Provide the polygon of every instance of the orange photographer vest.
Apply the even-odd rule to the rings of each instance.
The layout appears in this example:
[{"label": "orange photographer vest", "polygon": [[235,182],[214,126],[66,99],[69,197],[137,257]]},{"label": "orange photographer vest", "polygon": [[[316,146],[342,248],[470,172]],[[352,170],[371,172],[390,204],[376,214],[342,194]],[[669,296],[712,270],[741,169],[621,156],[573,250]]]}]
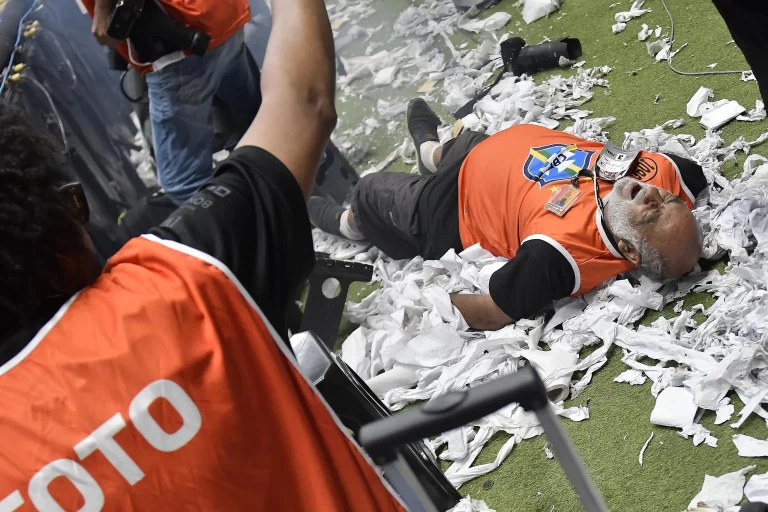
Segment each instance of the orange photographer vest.
[{"label": "orange photographer vest", "polygon": [[[251,17],[251,13],[248,0],[160,0],[160,4],[167,14],[188,27],[203,32],[212,38],[208,50],[212,50],[226,41],[248,22]],[[116,48],[126,62],[130,62],[127,44],[123,42]],[[82,0],[89,14],[93,17],[96,0]],[[140,72],[145,73],[151,70],[150,66],[143,67],[135,66]]]},{"label": "orange photographer vest", "polygon": [[[560,217],[544,208],[554,192],[562,185],[568,185],[581,168],[593,169],[604,144],[585,140],[569,134],[532,125],[518,125],[500,132],[486,139],[475,147],[464,161],[459,176],[459,225],[462,244],[466,248],[478,243],[494,255],[513,258],[522,243],[533,238],[546,241],[563,254],[572,266],[575,277],[574,295],[583,294],[609,278],[634,268],[609,242],[599,221],[592,180],[582,178],[578,182],[583,194],[564,216]],[[626,176],[666,189],[678,196],[691,208],[695,199],[685,185],[674,162],[665,155],[640,151],[636,168]],[[573,153],[564,164],[544,172],[549,158],[565,149]],[[601,181],[598,187],[602,198],[612,190],[612,183]]]},{"label": "orange photographer vest", "polygon": [[290,355],[259,309],[227,267],[211,257],[180,244],[148,236],[130,241],[110,262],[97,282],[67,302],[22,352],[0,368],[0,511],[15,511],[274,511],[399,511],[404,510],[307,381],[294,366]]}]

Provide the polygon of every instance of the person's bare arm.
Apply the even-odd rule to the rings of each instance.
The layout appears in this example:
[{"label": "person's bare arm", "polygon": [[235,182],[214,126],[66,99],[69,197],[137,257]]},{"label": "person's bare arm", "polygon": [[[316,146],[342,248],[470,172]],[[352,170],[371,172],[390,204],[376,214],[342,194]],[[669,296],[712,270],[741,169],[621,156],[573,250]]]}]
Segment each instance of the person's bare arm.
[{"label": "person's bare arm", "polygon": [[320,0],[272,0],[273,23],[262,72],[261,83],[263,102],[255,120],[237,146],[257,146],[270,152],[282,162],[294,176],[308,200],[311,193],[320,160],[336,122],[335,98],[335,66],[333,38],[324,3]]},{"label": "person's bare arm", "polygon": [[109,20],[116,4],[116,0],[95,0],[93,17],[92,32],[99,44],[114,47],[120,42],[108,36],[107,31]]},{"label": "person's bare arm", "polygon": [[462,314],[468,325],[474,329],[489,330],[497,330],[511,323],[514,320],[504,313],[496,304],[490,295],[454,294],[450,296],[452,303]]}]

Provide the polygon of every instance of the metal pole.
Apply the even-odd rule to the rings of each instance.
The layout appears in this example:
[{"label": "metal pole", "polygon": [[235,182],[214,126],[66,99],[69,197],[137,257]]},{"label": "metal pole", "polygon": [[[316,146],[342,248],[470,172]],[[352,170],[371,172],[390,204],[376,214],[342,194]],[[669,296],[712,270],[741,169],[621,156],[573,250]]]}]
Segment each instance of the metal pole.
[{"label": "metal pole", "polygon": [[549,403],[544,407],[536,410],[536,414],[553,449],[565,473],[587,512],[607,512],[608,510],[602,498],[585,468]]}]

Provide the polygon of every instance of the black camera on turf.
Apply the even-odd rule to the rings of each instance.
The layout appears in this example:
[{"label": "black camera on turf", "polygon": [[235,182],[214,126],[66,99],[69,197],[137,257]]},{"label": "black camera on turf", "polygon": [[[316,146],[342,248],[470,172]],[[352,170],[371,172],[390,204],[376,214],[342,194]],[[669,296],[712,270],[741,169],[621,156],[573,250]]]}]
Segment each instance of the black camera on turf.
[{"label": "black camera on turf", "polygon": [[524,74],[530,74],[534,72],[559,67],[561,58],[572,61],[582,56],[582,48],[579,39],[566,37],[559,40],[528,46],[522,38],[514,37],[500,43],[502,59],[506,70],[513,73],[517,76]]}]

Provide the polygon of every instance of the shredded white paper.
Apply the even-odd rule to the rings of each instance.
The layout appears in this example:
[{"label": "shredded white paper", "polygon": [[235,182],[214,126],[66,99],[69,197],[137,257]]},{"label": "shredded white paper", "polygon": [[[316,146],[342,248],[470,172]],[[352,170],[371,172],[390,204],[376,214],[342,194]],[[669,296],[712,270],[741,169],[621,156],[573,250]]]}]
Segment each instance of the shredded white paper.
[{"label": "shredded white paper", "polygon": [[524,21],[528,24],[546,16],[559,9],[562,0],[525,0],[522,14]]},{"label": "shredded white paper", "polygon": [[737,449],[740,456],[747,457],[768,457],[768,441],[764,440],[759,440],[749,436],[739,434],[733,435],[733,442]]},{"label": "shredded white paper", "polygon": [[[666,133],[666,128],[678,128],[686,123],[682,117],[649,129],[624,134],[623,147],[675,154],[700,163],[711,187],[698,201],[694,213],[704,230],[704,256],[712,260],[728,254],[730,260],[724,272],[697,270],[675,282],[657,283],[634,274],[618,276],[581,297],[563,299],[555,304],[551,315],[521,320],[495,332],[473,332],[450,301],[450,293],[487,293],[490,276],[506,262],[475,245],[458,254],[450,251],[437,261],[392,261],[375,248],[356,255],[355,260],[372,262],[380,288],[358,303],[348,304],[347,319],[361,326],[343,343],[341,356],[393,410],[455,390],[465,389],[510,373],[531,362],[543,369],[542,358],[551,350],[570,356],[542,371],[547,386],[557,385],[555,412],[573,422],[589,419],[587,406],[563,407],[563,397],[577,398],[589,383],[594,372],[607,363],[607,351],[614,343],[622,348],[628,369],[615,380],[636,385],[650,379],[655,397],[686,392],[685,422],[672,419],[683,437],[692,437],[695,445],[717,446],[717,440],[694,419],[697,410],[716,411],[718,425],[731,420],[734,408],[726,394],[733,389],[747,405],[733,424],[736,428],[753,413],[768,418],[762,407],[768,388],[768,258],[768,159],[750,153],[752,147],[768,139],[768,132],[750,142],[741,137],[728,144],[713,130],[698,140],[692,135]],[[428,96],[453,112],[472,99],[501,65],[498,42],[488,33],[504,18],[473,20],[458,13],[450,0],[428,0],[405,8],[393,26],[393,40],[399,41],[397,48],[343,59],[348,74],[339,81],[344,95],[362,96],[378,81],[393,87],[421,84],[427,79],[440,83]],[[593,118],[585,106],[599,88],[606,88],[611,67],[582,67],[537,83],[531,77],[506,74],[463,121],[471,129],[491,134],[525,122],[555,128],[565,119],[574,123],[564,131],[591,140],[607,142],[605,130],[615,118]],[[456,432],[447,433],[430,443],[436,449],[447,446],[439,457],[453,462],[446,474],[456,487],[499,466],[518,442],[543,433],[535,417],[513,404]],[[377,103],[377,114],[350,132],[371,134],[379,125],[401,131],[406,101],[384,98]],[[638,36],[653,58],[665,60],[672,48],[658,26],[654,32],[644,25]],[[712,101],[712,90],[702,87],[687,106],[687,115],[697,118],[725,104],[728,100]],[[511,435],[492,463],[472,466],[482,447],[498,430]],[[398,159],[415,164],[413,143],[406,137],[385,159],[365,172],[379,172]],[[483,39],[473,49],[455,48],[448,37],[461,25],[477,28]],[[340,1],[334,15],[351,20],[370,15],[371,0]],[[676,318],[659,318],[651,326],[633,327],[648,309],[659,310],[674,302]],[[713,306],[685,309],[680,299],[691,292],[709,292],[717,298]],[[355,252],[348,243],[315,231],[317,250]],[[734,162],[739,151],[747,155],[741,177],[730,182],[719,173],[723,163]],[[524,6],[543,16],[560,6],[556,0],[527,0]],[[627,12],[617,13],[616,23],[624,23],[649,11],[637,0]],[[756,121],[766,114],[760,101],[744,117]],[[440,130],[442,142],[450,138],[450,126]],[[578,356],[586,346],[599,347],[587,356]],[[639,362],[643,356],[659,361],[653,366]],[[693,317],[698,311],[707,317],[699,323]],[[335,137],[346,139],[355,133],[343,132]],[[578,381],[571,378],[576,371],[584,372]],[[714,501],[705,493],[697,501]],[[669,417],[680,416],[682,411],[671,411]]]},{"label": "shredded white paper", "polygon": [[745,483],[745,474],[753,470],[756,466],[752,465],[735,472],[729,473],[716,478],[706,474],[701,491],[695,496],[689,505],[688,510],[701,509],[699,508],[708,507],[713,510],[723,510],[736,505],[742,500]]},{"label": "shredded white paper", "polygon": [[764,474],[754,475],[751,477],[744,488],[744,493],[747,499],[751,502],[757,502],[768,503],[768,473]]},{"label": "shredded white paper", "polygon": [[633,19],[641,16],[646,13],[651,12],[651,9],[645,8],[647,9],[642,9],[645,0],[635,0],[632,4],[629,11],[620,12],[615,14],[615,18],[616,22],[625,23]]}]

